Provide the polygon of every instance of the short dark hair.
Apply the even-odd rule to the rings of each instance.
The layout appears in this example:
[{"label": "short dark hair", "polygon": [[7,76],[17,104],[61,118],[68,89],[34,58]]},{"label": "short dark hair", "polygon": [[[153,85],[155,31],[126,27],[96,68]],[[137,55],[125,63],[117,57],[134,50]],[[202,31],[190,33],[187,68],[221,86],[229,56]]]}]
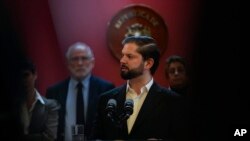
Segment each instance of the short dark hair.
[{"label": "short dark hair", "polygon": [[153,75],[158,67],[159,63],[160,56],[160,52],[155,39],[151,37],[147,36],[128,36],[122,41],[122,45],[125,45],[127,43],[134,43],[139,46],[138,47],[137,52],[141,54],[144,60],[151,58],[154,60],[154,64],[153,65],[150,69],[151,74]]},{"label": "short dark hair", "polygon": [[171,55],[173,56],[168,57],[166,61],[167,64],[171,64],[173,62],[179,62],[185,66],[186,68],[186,62],[184,58],[180,56],[176,55]]},{"label": "short dark hair", "polygon": [[27,70],[32,72],[34,74],[36,71],[36,67],[34,63],[29,59],[24,59],[18,62],[18,67],[20,71],[27,71]]},{"label": "short dark hair", "polygon": [[184,66],[186,74],[187,73],[188,73],[187,63],[184,57],[183,57],[176,55],[173,55],[169,56],[166,60],[166,66],[165,71],[169,72],[168,71],[168,69],[171,63],[175,62],[179,62],[180,63]]}]

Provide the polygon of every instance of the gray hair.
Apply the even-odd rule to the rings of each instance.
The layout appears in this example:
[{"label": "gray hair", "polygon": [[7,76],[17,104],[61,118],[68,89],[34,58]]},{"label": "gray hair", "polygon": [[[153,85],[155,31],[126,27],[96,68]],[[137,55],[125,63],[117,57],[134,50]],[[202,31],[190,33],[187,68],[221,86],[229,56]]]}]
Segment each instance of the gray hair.
[{"label": "gray hair", "polygon": [[70,46],[69,47],[65,55],[68,60],[69,60],[71,56],[70,57],[72,50],[73,50],[77,48],[83,48],[87,50],[88,54],[88,55],[90,58],[94,58],[94,55],[90,47],[91,46],[89,46],[85,43],[81,42],[77,42],[75,43]]}]

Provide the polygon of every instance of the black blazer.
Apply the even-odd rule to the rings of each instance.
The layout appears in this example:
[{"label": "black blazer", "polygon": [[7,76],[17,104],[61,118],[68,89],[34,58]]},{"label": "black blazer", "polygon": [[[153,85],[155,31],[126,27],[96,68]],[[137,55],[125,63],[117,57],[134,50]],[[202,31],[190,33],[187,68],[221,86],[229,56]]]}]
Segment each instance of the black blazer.
[{"label": "black blazer", "polygon": [[114,89],[103,94],[100,99],[98,107],[98,114],[95,121],[94,129],[92,139],[113,140],[119,139],[124,140],[136,140],[159,139],[163,139],[176,140],[180,137],[183,132],[184,126],[179,120],[182,120],[179,118],[184,118],[181,109],[181,97],[177,95],[173,92],[165,88],[161,87],[155,83],[153,83],[139,113],[130,133],[128,134],[127,124],[125,120],[120,126],[119,126],[111,121],[107,116],[105,109],[107,103],[109,99],[115,99],[117,102],[117,111],[119,115],[122,111],[126,97],[126,85]]},{"label": "black blazer", "polygon": [[[88,106],[86,123],[85,127],[86,131],[86,136],[89,136],[93,125],[92,124],[95,117],[96,110],[99,97],[100,94],[105,92],[115,87],[114,84],[111,83],[100,78],[93,76],[90,77],[90,78]],[[69,81],[70,80],[69,78],[53,86],[48,88],[46,92],[46,97],[49,98],[55,99],[61,104],[61,108],[59,112],[59,116],[58,135],[58,140],[64,140],[64,135],[65,119],[66,105],[66,101],[68,89]]]}]

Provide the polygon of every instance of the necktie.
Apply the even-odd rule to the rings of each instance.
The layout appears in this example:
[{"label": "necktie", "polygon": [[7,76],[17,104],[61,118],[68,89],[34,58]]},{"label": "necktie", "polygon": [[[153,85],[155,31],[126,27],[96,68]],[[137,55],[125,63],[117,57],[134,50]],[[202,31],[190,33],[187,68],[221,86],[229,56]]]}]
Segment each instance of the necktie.
[{"label": "necktie", "polygon": [[76,109],[77,113],[76,118],[76,123],[79,124],[84,124],[84,107],[83,96],[82,87],[83,89],[83,85],[80,81],[77,85],[77,103],[76,107],[77,105]]}]

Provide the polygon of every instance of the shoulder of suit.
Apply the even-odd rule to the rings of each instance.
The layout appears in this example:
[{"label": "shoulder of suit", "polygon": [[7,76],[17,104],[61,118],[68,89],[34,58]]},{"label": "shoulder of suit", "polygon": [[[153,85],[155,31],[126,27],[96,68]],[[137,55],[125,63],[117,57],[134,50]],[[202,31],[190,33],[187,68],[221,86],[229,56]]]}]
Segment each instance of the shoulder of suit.
[{"label": "shoulder of suit", "polygon": [[70,79],[68,78],[64,80],[63,80],[52,85],[47,88],[49,89],[55,89],[67,86],[69,82]]},{"label": "shoulder of suit", "polygon": [[115,88],[115,85],[109,81],[102,78],[97,77],[95,76],[91,76],[90,80],[90,84],[93,88],[93,86],[96,87],[100,87],[106,91],[111,89]]},{"label": "shoulder of suit", "polygon": [[92,75],[90,80],[97,81],[101,83],[106,84],[113,85],[111,82],[102,78],[95,76]]},{"label": "shoulder of suit", "polygon": [[126,88],[124,85],[122,86],[120,86],[107,91],[102,94],[102,96],[105,96],[103,97],[108,96],[120,94],[122,90]]},{"label": "shoulder of suit", "polygon": [[163,93],[168,96],[175,97],[179,97],[181,96],[177,93],[165,87],[161,86],[160,85],[155,83],[155,87],[157,87],[158,91],[161,93]]},{"label": "shoulder of suit", "polygon": [[60,105],[57,100],[53,99],[49,99],[43,96],[41,96],[43,100],[45,103],[45,105],[48,109],[53,110],[58,110],[60,107]]}]

